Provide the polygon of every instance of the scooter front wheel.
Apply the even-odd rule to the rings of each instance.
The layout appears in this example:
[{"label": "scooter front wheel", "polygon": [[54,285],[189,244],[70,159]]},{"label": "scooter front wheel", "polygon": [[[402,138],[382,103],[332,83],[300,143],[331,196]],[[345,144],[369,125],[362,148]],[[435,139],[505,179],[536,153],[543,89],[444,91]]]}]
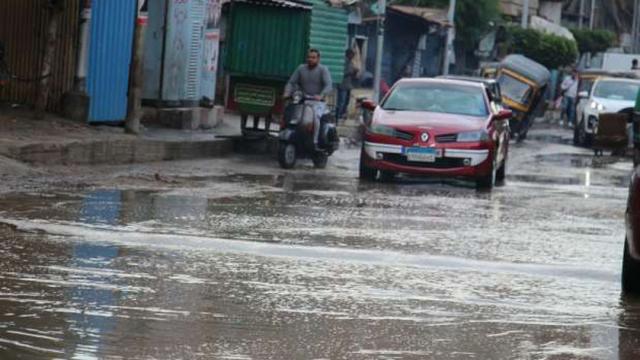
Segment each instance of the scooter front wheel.
[{"label": "scooter front wheel", "polygon": [[285,169],[290,169],[294,167],[296,163],[297,159],[297,150],[294,144],[286,142],[280,142],[278,148],[278,160],[281,167]]},{"label": "scooter front wheel", "polygon": [[319,152],[313,156],[312,160],[315,168],[320,169],[325,169],[327,166],[328,160],[328,156],[327,154],[323,152]]}]

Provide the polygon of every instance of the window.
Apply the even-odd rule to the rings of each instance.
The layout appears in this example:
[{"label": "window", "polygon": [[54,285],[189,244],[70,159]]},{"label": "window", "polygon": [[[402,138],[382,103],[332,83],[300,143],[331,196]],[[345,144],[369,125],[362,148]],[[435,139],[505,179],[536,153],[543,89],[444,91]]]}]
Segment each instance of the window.
[{"label": "window", "polygon": [[420,84],[412,83],[410,84],[400,84],[391,93],[383,104],[382,108],[389,111],[419,111],[452,114],[475,116],[488,116],[488,111],[487,106],[482,88],[466,86],[432,83],[426,83]]},{"label": "window", "polygon": [[502,94],[510,99],[515,101],[521,104],[528,105],[531,100],[531,96],[532,92],[531,86],[506,74],[502,74],[498,80],[500,85]]}]

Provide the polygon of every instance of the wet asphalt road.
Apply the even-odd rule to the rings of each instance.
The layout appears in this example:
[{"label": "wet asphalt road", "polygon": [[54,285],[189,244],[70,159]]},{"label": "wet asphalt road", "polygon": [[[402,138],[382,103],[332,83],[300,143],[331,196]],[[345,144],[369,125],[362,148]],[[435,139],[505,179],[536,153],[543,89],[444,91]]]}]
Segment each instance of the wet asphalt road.
[{"label": "wet asphalt road", "polygon": [[[556,129],[535,130],[530,141],[512,148],[506,184],[490,193],[477,193],[469,183],[405,178],[392,183],[362,184],[357,179],[357,149],[341,150],[326,171],[316,171],[306,164],[291,172],[280,171],[276,163],[266,158],[240,157],[221,174],[178,176],[182,168],[160,186],[136,182],[142,170],[117,168],[119,175],[111,186],[99,183],[2,194],[0,202],[0,359],[605,359],[640,359],[640,300],[621,297],[619,280],[624,236],[623,220],[631,162],[609,157],[594,159],[589,151],[568,146],[570,133]],[[162,164],[167,168],[191,165]]]}]

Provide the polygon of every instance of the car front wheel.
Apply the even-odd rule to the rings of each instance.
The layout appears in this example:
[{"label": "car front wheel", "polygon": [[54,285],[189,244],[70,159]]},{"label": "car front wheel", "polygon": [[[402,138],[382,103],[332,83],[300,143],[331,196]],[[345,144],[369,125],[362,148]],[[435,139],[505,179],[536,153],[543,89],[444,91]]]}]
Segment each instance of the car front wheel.
[{"label": "car front wheel", "polygon": [[477,189],[482,190],[491,190],[494,186],[496,182],[497,174],[497,167],[495,154],[491,164],[491,168],[487,175],[480,177],[476,180],[476,185]]},{"label": "car front wheel", "polygon": [[395,172],[385,171],[381,171],[380,174],[380,180],[383,182],[393,182],[397,174]]},{"label": "car front wheel", "polygon": [[576,146],[581,146],[583,145],[581,141],[582,141],[581,137],[580,130],[584,125],[584,120],[581,120],[578,125],[577,124],[574,128],[573,141],[573,145]]},{"label": "car front wheel", "polygon": [[318,153],[313,156],[312,160],[315,168],[320,169],[324,169],[327,167],[328,159],[328,155],[325,153]]},{"label": "car front wheel", "polygon": [[629,246],[627,241],[625,240],[623,259],[622,276],[622,289],[624,293],[640,295],[640,262],[632,258],[629,251]]},{"label": "car front wheel", "polygon": [[359,177],[361,180],[370,181],[375,181],[377,174],[377,170],[371,168],[367,166],[366,165],[364,161],[364,155],[365,157],[364,150],[361,154],[360,158],[359,171]]},{"label": "car front wheel", "polygon": [[506,170],[507,162],[507,158],[505,158],[502,164],[496,173],[496,183],[499,184],[503,185],[505,181],[506,177]]},{"label": "car front wheel", "polygon": [[591,147],[593,140],[593,135],[587,133],[585,129],[586,121],[583,117],[579,123],[574,130],[574,143],[576,146],[587,147]]}]

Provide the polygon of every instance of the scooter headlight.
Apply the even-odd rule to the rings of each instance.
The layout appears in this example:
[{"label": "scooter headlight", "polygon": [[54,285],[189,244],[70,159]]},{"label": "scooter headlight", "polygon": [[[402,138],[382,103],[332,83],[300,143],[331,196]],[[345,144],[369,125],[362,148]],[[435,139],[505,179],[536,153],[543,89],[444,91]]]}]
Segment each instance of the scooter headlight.
[{"label": "scooter headlight", "polygon": [[303,96],[301,92],[295,92],[292,97],[292,100],[294,104],[299,104],[302,102],[303,98]]}]

